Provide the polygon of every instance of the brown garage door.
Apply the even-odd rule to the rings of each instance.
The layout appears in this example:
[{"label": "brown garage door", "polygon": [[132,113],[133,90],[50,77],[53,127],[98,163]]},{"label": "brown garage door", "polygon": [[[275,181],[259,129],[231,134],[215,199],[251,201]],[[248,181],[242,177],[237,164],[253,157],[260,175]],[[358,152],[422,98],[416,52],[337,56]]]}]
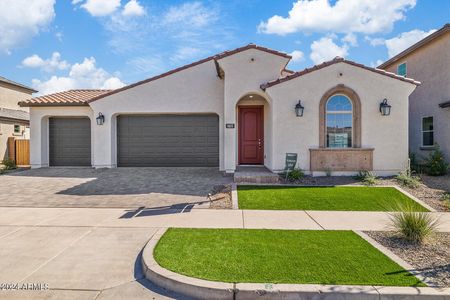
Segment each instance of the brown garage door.
[{"label": "brown garage door", "polygon": [[49,159],[50,166],[91,166],[91,139],[90,120],[87,118],[49,118]]},{"label": "brown garage door", "polygon": [[118,166],[129,167],[151,166],[154,167],[218,167],[219,163],[219,123],[217,115],[123,115],[118,117],[117,125],[118,147]]}]

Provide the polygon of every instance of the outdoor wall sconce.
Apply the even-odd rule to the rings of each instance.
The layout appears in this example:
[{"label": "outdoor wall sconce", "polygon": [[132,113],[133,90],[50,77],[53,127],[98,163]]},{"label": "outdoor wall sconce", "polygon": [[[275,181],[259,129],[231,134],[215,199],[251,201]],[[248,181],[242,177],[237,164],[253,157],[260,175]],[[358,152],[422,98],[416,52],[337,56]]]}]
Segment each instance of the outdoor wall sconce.
[{"label": "outdoor wall sconce", "polygon": [[302,117],[304,112],[304,108],[301,104],[301,100],[299,100],[297,104],[295,106],[295,112],[297,117]]},{"label": "outdoor wall sconce", "polygon": [[105,120],[105,119],[104,115],[100,112],[98,115],[98,117],[96,119],[97,125],[103,125]]},{"label": "outdoor wall sconce", "polygon": [[391,104],[390,106],[387,102],[387,99],[385,98],[380,105],[379,109],[382,116],[389,116],[391,111]]}]

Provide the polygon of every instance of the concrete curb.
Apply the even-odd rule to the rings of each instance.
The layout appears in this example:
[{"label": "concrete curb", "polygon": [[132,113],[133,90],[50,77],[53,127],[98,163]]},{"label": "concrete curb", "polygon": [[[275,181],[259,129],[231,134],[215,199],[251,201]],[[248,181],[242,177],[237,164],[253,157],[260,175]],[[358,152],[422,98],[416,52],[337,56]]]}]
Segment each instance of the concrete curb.
[{"label": "concrete curb", "polygon": [[395,287],[373,286],[330,285],[308,284],[274,284],[252,283],[232,283],[216,282],[189,277],[173,272],[161,267],[155,260],[153,256],[153,251],[160,239],[167,229],[161,227],[149,241],[145,247],[142,254],[142,264],[145,277],[157,285],[168,290],[196,299],[223,299],[236,300],[259,299],[278,299],[288,300],[292,299],[313,300],[331,299],[354,300],[361,299],[366,300],[377,300],[420,299],[443,300],[450,300],[450,288],[438,289],[427,287]]},{"label": "concrete curb", "polygon": [[231,193],[232,203],[232,209],[235,210],[239,209],[238,204],[238,200],[237,185],[236,183],[232,183],[232,189]]},{"label": "concrete curb", "polygon": [[402,187],[396,186],[394,185],[393,187],[397,189],[397,190],[413,200],[418,203],[422,206],[429,210],[431,212],[437,212],[437,210],[427,204],[401,188]]},{"label": "concrete curb", "polygon": [[424,277],[414,270],[416,269],[416,268],[409,264],[387,248],[380,244],[375,240],[365,233],[361,231],[355,230],[352,231],[354,232],[369,243],[396,263],[406,270],[407,270],[417,278],[428,285],[433,285],[429,282],[428,278]]}]

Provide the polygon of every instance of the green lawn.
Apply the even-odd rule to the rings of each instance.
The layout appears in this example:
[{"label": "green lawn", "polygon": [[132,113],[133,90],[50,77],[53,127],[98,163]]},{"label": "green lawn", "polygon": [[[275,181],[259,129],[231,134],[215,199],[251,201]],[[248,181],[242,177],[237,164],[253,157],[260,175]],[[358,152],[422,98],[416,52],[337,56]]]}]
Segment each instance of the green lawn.
[{"label": "green lawn", "polygon": [[356,234],[350,231],[273,230],[225,229],[181,229],[177,228],[168,230],[158,243],[154,252],[155,259],[163,267],[178,273],[193,277],[215,281],[230,282],[278,283],[300,283],[366,285],[399,286],[426,286],[417,279]]},{"label": "green lawn", "polygon": [[239,209],[246,209],[277,210],[325,210],[348,211],[399,211],[399,205],[403,206],[407,205],[411,206],[417,211],[429,211],[416,202],[394,188],[390,187],[301,187],[275,186],[245,186],[238,186],[238,193]]}]

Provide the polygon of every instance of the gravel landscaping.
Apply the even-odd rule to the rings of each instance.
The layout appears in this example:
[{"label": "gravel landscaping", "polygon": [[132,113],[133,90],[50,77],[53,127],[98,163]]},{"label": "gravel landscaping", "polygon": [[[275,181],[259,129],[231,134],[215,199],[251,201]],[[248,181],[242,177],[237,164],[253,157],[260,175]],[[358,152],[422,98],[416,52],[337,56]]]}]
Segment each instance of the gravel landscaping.
[{"label": "gravel landscaping", "polygon": [[412,244],[400,238],[394,232],[379,231],[365,232],[378,242],[393,252],[418,270],[422,276],[427,277],[433,285],[441,287],[450,287],[450,233],[438,233],[427,242],[421,245]]},{"label": "gravel landscaping", "polygon": [[214,186],[213,190],[211,192],[208,196],[208,200],[210,201],[210,208],[213,209],[232,209],[232,202],[231,193],[232,189],[231,184],[227,184],[229,185],[220,185]]}]

